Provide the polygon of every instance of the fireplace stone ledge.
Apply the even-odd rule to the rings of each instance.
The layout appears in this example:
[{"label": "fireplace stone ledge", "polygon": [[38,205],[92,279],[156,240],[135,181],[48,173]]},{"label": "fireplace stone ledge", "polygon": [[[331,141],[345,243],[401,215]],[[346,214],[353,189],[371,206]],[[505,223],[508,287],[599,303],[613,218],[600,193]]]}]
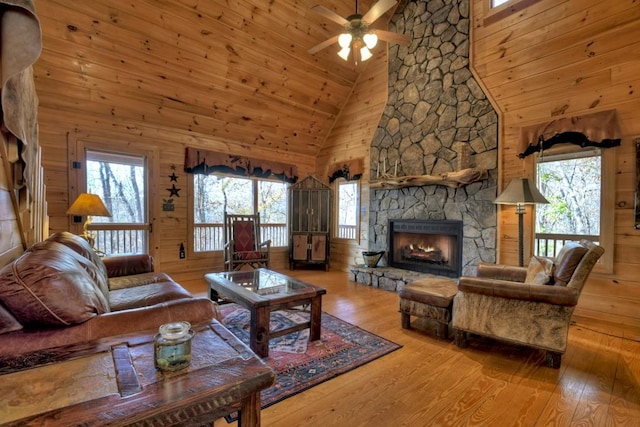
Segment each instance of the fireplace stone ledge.
[{"label": "fireplace stone ledge", "polygon": [[349,280],[363,285],[370,286],[394,292],[397,292],[404,288],[404,286],[416,280],[430,277],[437,278],[441,278],[445,277],[427,273],[422,273],[414,271],[401,269],[390,267],[377,267],[373,268],[364,266],[362,263],[358,265],[351,265],[349,268]]}]

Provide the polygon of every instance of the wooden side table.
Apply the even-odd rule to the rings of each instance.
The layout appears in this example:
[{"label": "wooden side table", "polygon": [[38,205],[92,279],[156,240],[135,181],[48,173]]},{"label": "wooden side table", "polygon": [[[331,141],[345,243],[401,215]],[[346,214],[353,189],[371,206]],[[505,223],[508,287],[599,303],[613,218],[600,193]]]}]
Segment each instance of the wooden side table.
[{"label": "wooden side table", "polygon": [[[260,426],[260,391],[272,385],[276,374],[248,348],[215,319],[211,324],[195,328],[197,333],[192,342],[192,358],[190,367],[174,372],[157,371],[154,366],[153,339],[155,331],[133,336],[124,336],[98,342],[58,349],[43,355],[30,355],[10,368],[4,367],[0,376],[0,426],[68,425],[99,426],[156,426],[201,426],[238,410],[240,426]],[[38,360],[37,366],[29,366],[31,360]]]}]

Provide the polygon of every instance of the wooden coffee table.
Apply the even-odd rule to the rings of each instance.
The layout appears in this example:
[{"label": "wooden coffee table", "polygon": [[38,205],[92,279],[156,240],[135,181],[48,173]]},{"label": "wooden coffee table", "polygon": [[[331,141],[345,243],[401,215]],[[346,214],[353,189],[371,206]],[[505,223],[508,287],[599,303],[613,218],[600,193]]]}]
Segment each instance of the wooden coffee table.
[{"label": "wooden coffee table", "polygon": [[[215,302],[220,297],[235,302],[251,311],[250,328],[250,348],[260,357],[267,357],[269,353],[269,340],[298,330],[310,328],[309,341],[314,341],[320,339],[321,327],[321,309],[322,295],[326,294],[326,289],[310,284],[270,270],[261,268],[249,271],[242,271],[211,273],[204,275],[210,286],[210,296]],[[270,331],[270,313],[274,311],[293,308],[305,305],[310,305],[310,321],[277,331]]]},{"label": "wooden coffee table", "polygon": [[106,341],[100,341],[65,347],[25,357],[20,366],[0,366],[0,425],[5,426],[123,426],[195,426],[210,425],[218,418],[238,410],[240,426],[260,426],[260,391],[272,385],[275,380],[275,372],[218,322],[214,320],[211,324],[194,327],[196,334],[193,339],[191,365],[181,370],[172,372],[157,371],[154,366],[153,337],[157,330],[148,333],[113,337]]}]

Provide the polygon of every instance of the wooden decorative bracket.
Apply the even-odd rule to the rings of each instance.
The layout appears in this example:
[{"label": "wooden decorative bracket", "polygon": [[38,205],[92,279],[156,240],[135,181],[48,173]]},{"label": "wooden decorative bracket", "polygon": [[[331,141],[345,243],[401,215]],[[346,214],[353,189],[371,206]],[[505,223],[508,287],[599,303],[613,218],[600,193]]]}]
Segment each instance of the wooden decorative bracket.
[{"label": "wooden decorative bracket", "polygon": [[402,188],[414,186],[435,185],[441,185],[453,188],[458,188],[479,181],[489,178],[487,170],[483,170],[474,168],[468,168],[457,171],[444,173],[437,175],[418,175],[394,177],[387,177],[381,179],[370,181],[370,189]]}]

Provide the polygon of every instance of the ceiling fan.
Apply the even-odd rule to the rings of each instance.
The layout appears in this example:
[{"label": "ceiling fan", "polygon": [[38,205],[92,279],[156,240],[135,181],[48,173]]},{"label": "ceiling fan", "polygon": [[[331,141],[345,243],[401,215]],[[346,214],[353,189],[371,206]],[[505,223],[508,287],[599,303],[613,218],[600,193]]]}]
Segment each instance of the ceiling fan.
[{"label": "ceiling fan", "polygon": [[343,26],[345,30],[340,34],[332,37],[308,50],[309,54],[314,54],[338,41],[341,50],[337,53],[343,60],[348,61],[352,48],[355,52],[354,59],[356,65],[359,61],[365,61],[372,57],[371,49],[376,46],[378,39],[397,44],[406,44],[409,40],[408,36],[388,31],[370,28],[374,22],[398,2],[394,0],[380,0],[376,3],[363,15],[358,12],[358,0],[356,0],[356,10],[354,14],[344,18],[326,7],[319,5],[313,6],[311,10]]}]

